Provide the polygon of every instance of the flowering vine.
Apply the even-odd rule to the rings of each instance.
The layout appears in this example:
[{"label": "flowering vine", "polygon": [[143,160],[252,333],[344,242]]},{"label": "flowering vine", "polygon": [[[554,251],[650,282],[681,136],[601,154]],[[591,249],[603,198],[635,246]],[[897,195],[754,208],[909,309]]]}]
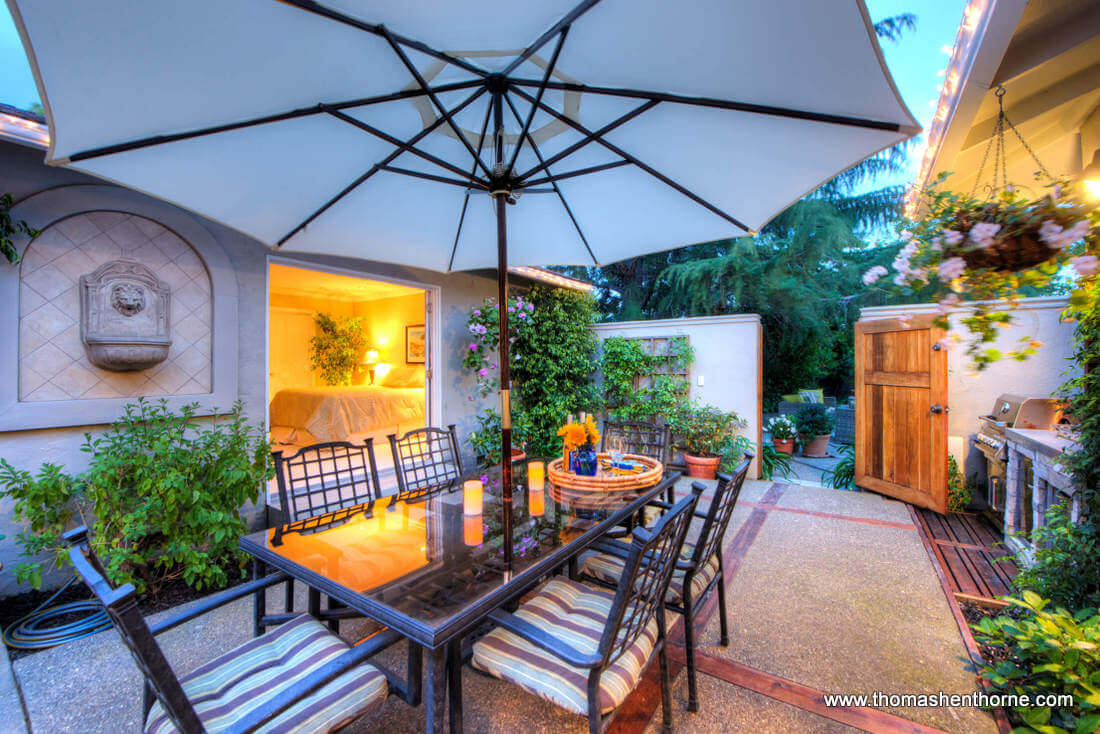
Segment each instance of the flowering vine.
[{"label": "flowering vine", "polygon": [[[474,372],[477,383],[477,393],[484,398],[499,388],[499,309],[495,298],[486,298],[481,305],[471,309],[467,321],[469,340],[464,346],[462,365]],[[530,326],[535,307],[521,296],[515,296],[508,301],[510,343],[514,343],[520,334]],[[514,353],[510,356],[513,362],[523,359],[522,355]]]}]

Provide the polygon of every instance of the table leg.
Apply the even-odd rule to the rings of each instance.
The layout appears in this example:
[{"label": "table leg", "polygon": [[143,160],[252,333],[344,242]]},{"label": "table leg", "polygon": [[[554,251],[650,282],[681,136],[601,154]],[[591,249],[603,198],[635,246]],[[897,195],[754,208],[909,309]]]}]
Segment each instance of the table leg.
[{"label": "table leg", "polygon": [[451,734],[463,734],[463,708],[461,675],[462,671],[461,638],[448,644],[448,662],[449,670],[448,675],[450,729]]},{"label": "table leg", "polygon": [[[266,612],[266,589],[260,589],[253,593],[253,615],[254,637],[258,637],[264,632],[264,628],[262,624],[262,618]],[[266,568],[265,564],[257,559],[254,559],[252,565],[252,574],[253,580],[261,578],[266,574]]]},{"label": "table leg", "polygon": [[445,710],[447,681],[447,669],[448,647],[445,646],[434,650],[428,650],[429,656],[426,674],[425,704],[426,708],[426,733],[431,734],[443,734],[446,714]]}]

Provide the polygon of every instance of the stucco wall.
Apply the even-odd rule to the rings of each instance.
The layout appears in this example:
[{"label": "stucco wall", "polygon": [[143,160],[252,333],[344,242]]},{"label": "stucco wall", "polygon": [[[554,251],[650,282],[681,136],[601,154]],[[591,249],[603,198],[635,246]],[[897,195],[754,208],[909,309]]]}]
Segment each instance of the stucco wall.
[{"label": "stucco wall", "polygon": [[[606,323],[595,326],[596,335],[602,340],[612,336],[635,338],[678,336],[687,336],[695,352],[695,363],[690,367],[691,396],[721,409],[735,412],[747,421],[747,425],[741,432],[756,444],[758,456],[761,427],[760,401],[761,369],[761,325],[759,316],[752,314],[663,320]],[[752,470],[752,476],[758,476],[758,459]]]},{"label": "stucco wall", "polygon": [[[222,305],[235,311],[230,343],[234,359],[221,361],[234,364],[231,393],[243,402],[247,416],[258,424],[267,420],[267,268],[269,251],[262,244],[235,231],[174,207],[168,207],[175,217],[183,217],[210,238],[221,253],[235,292],[235,303]],[[495,292],[495,279],[489,274],[443,274],[349,258],[285,254],[281,258],[341,268],[359,273],[411,281],[441,287],[439,303],[441,345],[435,367],[442,389],[442,404],[435,408],[438,424],[457,423],[461,435],[466,435],[475,425],[474,416],[482,401],[468,401],[474,385],[461,366],[461,339],[467,309]],[[102,187],[103,182],[68,170],[44,166],[42,151],[0,141],[0,193],[12,192],[17,203],[51,189],[50,200],[64,203],[79,199],[90,184]],[[78,450],[85,432],[102,430],[102,424],[67,427],[0,431],[0,455],[17,468],[35,470],[44,460],[62,464],[72,472],[86,467],[87,456]],[[0,560],[0,597],[21,591],[14,583],[14,569],[20,558],[15,536],[20,529],[11,522],[12,506],[8,500],[0,503]],[[121,207],[166,206],[136,192],[112,186]],[[65,414],[56,426],[81,422],[79,408],[61,403],[53,408]],[[14,328],[10,337],[0,338],[0,353],[18,350]],[[18,287],[16,278],[0,281],[0,289]],[[0,379],[14,385],[18,375],[4,373]],[[17,311],[4,316],[15,321]],[[462,448],[472,461],[467,445]],[[219,366],[215,355],[215,373]],[[0,262],[0,268],[11,267]]]},{"label": "stucco wall", "polygon": [[[1050,397],[1067,380],[1074,363],[1070,360],[1074,324],[1061,320],[1061,313],[1069,303],[1064,297],[1022,298],[1014,315],[1015,324],[1000,331],[999,339],[991,346],[1007,351],[1019,344],[1021,338],[1028,337],[1044,342],[1037,354],[1022,362],[1004,358],[979,372],[972,367],[961,346],[952,346],[948,353],[948,416],[949,449],[966,469],[966,474],[984,475],[984,457],[972,446],[971,439],[978,429],[978,416],[989,413],[997,396],[1003,393],[1013,393],[1025,396]],[[902,307],[879,307],[862,309],[860,319],[894,318],[906,314],[936,313],[935,305],[911,305]],[[948,315],[952,326],[965,340],[967,333],[958,321],[965,311],[957,310]]]}]

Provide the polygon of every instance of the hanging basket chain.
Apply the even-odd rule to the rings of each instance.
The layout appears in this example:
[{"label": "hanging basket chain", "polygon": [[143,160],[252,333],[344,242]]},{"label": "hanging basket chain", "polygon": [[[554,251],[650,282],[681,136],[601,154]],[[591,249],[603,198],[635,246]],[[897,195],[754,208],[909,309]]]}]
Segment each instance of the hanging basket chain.
[{"label": "hanging basket chain", "polygon": [[[1005,132],[1006,126],[1012,131],[1022,146],[1036,163],[1041,174],[1053,183],[1055,179],[1016,127],[1006,116],[1003,99],[1007,90],[1000,85],[995,92],[998,103],[998,113],[991,136],[984,152],[969,196],[973,198],[978,191],[991,149],[994,155],[992,166],[992,190],[995,191],[1008,187],[1007,166],[1007,151],[1005,145]],[[1000,186],[997,185],[1000,177]]]}]

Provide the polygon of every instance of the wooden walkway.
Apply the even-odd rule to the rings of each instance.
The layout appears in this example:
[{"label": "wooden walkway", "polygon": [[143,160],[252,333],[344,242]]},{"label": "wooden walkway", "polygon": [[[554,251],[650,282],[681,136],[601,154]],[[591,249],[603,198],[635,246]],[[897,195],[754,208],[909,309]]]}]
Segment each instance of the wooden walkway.
[{"label": "wooden walkway", "polygon": [[1000,542],[1001,536],[995,527],[983,516],[971,513],[950,513],[942,515],[926,509],[917,509],[916,514],[921,532],[925,536],[942,568],[951,591],[960,599],[988,600],[1009,593],[1011,581],[1019,571],[1012,560],[999,560],[1011,554]]}]

